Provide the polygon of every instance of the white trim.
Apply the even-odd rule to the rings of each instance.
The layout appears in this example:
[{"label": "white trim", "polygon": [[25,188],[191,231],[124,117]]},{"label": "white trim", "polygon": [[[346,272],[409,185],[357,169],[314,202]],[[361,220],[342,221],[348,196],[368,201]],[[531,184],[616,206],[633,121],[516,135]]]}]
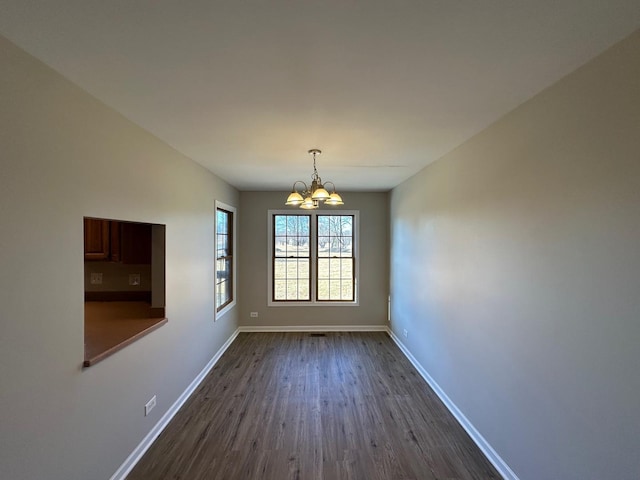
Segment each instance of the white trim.
[{"label": "white trim", "polygon": [[491,446],[487,441],[446,394],[438,384],[426,371],[418,362],[391,329],[388,330],[389,335],[418,372],[437,395],[447,408],[469,435],[474,442],[480,449],[484,455],[493,465],[504,480],[519,480],[517,476],[508,465]]},{"label": "white trim", "polygon": [[109,480],[124,480],[145,453],[183,405],[204,379],[223,354],[235,339],[239,332],[238,328],[221,347],[202,370],[151,430],[112,476]]},{"label": "white trim", "polygon": [[319,325],[301,326],[243,326],[239,327],[239,332],[345,332],[368,331],[388,331],[388,328],[384,325]]},{"label": "white trim", "polygon": [[[232,213],[232,286],[232,301],[221,310],[218,313],[216,304],[217,294],[215,290],[217,283],[217,271],[214,263],[214,321],[219,319],[236,305],[237,291],[237,239],[237,209],[229,204],[217,200],[215,201],[216,217],[214,224],[214,242],[217,242],[217,210],[220,209],[228,211]],[[213,255],[217,258],[217,253]],[[214,257],[214,262],[217,260]],[[215,245],[213,249],[217,248]]]}]

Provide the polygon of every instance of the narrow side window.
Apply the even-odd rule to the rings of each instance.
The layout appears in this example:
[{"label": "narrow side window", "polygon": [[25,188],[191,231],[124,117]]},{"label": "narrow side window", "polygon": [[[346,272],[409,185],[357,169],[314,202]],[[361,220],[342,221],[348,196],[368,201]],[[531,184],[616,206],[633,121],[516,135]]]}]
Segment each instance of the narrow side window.
[{"label": "narrow side window", "polygon": [[216,245],[215,270],[215,296],[216,316],[219,316],[234,305],[235,301],[235,260],[234,256],[235,252],[234,232],[235,228],[235,210],[233,207],[216,202],[216,211],[215,237]]}]

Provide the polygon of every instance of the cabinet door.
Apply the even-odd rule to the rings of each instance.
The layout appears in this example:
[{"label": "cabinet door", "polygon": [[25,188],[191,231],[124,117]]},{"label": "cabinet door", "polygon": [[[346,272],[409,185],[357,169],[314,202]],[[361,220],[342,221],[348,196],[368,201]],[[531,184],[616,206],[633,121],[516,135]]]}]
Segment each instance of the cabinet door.
[{"label": "cabinet door", "polygon": [[109,259],[110,253],[109,249],[110,239],[110,230],[109,221],[100,219],[84,218],[84,256],[85,260],[105,260]]},{"label": "cabinet door", "polygon": [[110,235],[109,256],[110,261],[115,262],[121,262],[121,241],[120,226],[121,222],[117,221],[109,221],[110,227]]},{"label": "cabinet door", "polygon": [[125,264],[151,264],[151,225],[138,223],[120,222],[120,261]]}]

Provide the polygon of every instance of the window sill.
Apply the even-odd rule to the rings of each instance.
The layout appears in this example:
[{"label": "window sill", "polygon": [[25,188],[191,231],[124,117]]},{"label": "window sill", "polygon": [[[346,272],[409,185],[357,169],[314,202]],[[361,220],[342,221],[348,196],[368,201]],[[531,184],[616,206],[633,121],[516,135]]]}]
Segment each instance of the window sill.
[{"label": "window sill", "polygon": [[359,307],[359,301],[297,301],[293,300],[289,301],[277,301],[269,300],[267,307],[298,307],[302,306],[311,307],[334,307],[338,306],[343,307]]},{"label": "window sill", "polygon": [[236,303],[234,299],[230,304],[227,305],[219,311],[215,312],[214,319],[214,321],[218,321],[220,319],[228,312],[235,307]]},{"label": "window sill", "polygon": [[92,366],[157,329],[167,323],[163,309],[151,308],[146,302],[85,302],[85,356],[83,364],[84,368]]}]

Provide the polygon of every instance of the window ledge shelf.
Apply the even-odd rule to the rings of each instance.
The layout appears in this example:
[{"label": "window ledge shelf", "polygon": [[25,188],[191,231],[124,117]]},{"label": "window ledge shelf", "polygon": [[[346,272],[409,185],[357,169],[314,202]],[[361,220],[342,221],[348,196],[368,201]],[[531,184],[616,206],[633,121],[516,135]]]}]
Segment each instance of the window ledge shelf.
[{"label": "window ledge shelf", "polygon": [[84,368],[92,366],[159,328],[168,322],[164,315],[164,308],[151,308],[141,302],[85,302],[85,356],[83,364]]}]

